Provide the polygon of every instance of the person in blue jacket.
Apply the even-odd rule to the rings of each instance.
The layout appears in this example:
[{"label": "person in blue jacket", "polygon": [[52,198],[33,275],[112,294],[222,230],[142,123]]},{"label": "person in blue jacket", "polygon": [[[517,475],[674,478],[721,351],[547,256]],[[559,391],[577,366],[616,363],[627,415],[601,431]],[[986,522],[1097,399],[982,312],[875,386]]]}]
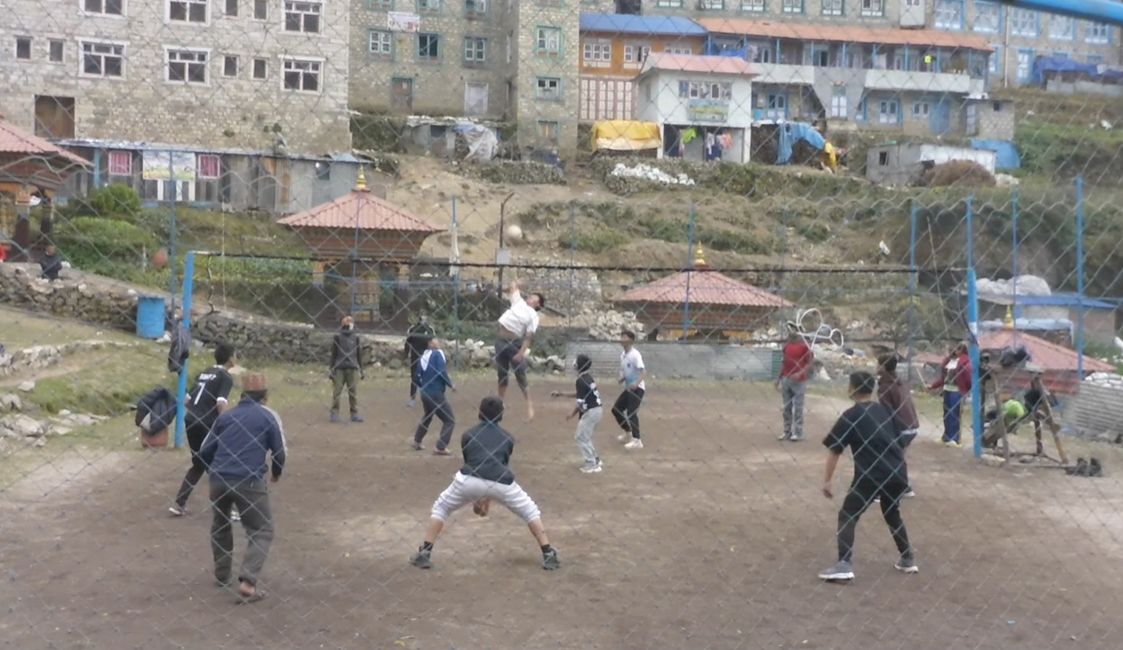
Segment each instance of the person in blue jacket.
[{"label": "person in blue jacket", "polygon": [[415,380],[420,392],[423,409],[423,415],[416,429],[412,446],[413,450],[423,450],[422,442],[435,415],[442,423],[440,435],[434,451],[435,455],[448,456],[452,454],[448,449],[455,424],[454,414],[446,395],[446,389],[456,390],[447,372],[447,359],[438,339],[432,337],[417,362]]}]

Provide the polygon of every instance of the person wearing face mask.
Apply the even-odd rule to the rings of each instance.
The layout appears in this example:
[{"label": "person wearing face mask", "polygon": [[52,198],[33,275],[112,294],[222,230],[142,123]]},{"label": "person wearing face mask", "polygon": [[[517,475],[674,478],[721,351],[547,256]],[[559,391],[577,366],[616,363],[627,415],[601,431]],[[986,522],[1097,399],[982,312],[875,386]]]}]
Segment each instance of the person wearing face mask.
[{"label": "person wearing face mask", "polygon": [[351,315],[343,316],[341,331],[333,338],[329,368],[329,374],[333,384],[333,393],[330,417],[332,422],[340,422],[339,410],[342,391],[347,388],[351,422],[361,423],[364,419],[359,415],[357,400],[357,378],[366,378],[363,371],[361,343],[354,333],[354,321]]}]

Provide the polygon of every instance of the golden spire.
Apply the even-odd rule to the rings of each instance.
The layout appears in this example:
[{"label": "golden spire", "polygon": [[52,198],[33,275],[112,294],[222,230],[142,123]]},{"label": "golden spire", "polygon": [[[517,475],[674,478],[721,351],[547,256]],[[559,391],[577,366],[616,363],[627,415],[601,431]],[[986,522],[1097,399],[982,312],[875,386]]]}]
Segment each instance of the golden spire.
[{"label": "golden spire", "polygon": [[696,248],[695,252],[694,263],[694,267],[705,267],[707,266],[706,262],[704,258],[703,248],[700,242]]},{"label": "golden spire", "polygon": [[1012,305],[1008,305],[1004,321],[1004,329],[1013,329],[1015,324],[1013,314]]},{"label": "golden spire", "polygon": [[358,192],[364,192],[368,191],[366,180],[364,165],[360,164],[356,184],[354,190]]}]

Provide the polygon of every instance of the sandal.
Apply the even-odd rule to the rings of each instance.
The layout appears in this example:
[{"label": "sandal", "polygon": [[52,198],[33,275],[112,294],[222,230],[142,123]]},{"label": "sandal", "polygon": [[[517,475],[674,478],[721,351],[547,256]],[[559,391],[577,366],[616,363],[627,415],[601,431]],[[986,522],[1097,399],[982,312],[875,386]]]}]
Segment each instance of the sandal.
[{"label": "sandal", "polygon": [[266,598],[267,594],[262,588],[256,588],[253,594],[247,595],[243,593],[239,590],[237,593],[239,600],[239,604],[249,604],[261,601]]}]

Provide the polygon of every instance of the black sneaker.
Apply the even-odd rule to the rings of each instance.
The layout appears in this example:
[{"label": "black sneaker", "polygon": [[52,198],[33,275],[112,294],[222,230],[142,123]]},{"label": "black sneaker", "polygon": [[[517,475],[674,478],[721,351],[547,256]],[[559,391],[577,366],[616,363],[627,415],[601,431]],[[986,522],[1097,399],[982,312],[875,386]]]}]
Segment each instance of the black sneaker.
[{"label": "black sneaker", "polygon": [[1072,467],[1066,468],[1065,472],[1069,475],[1080,476],[1086,476],[1088,471],[1088,465],[1086,460],[1082,457],[1077,459],[1076,465]]},{"label": "black sneaker", "polygon": [[551,549],[547,552],[543,553],[543,569],[549,571],[560,569],[560,561],[556,549]]},{"label": "black sneaker", "polygon": [[1103,471],[1101,463],[1098,458],[1090,458],[1088,469],[1087,476],[1092,477],[1099,477],[1103,476]]},{"label": "black sneaker", "polygon": [[428,569],[432,568],[431,554],[430,550],[419,549],[419,551],[411,557],[410,562],[413,566],[422,569]]}]

